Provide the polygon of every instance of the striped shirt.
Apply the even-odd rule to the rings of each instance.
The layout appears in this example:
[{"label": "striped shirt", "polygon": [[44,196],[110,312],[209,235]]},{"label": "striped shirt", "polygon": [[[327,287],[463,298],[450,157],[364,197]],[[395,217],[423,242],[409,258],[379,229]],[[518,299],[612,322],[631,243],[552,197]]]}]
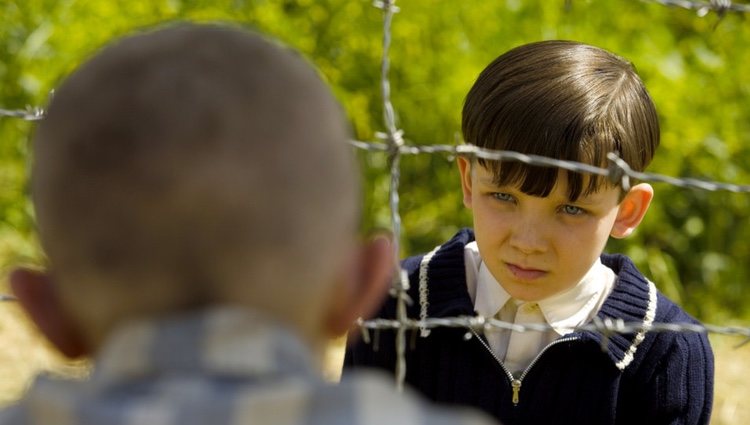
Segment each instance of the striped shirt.
[{"label": "striped shirt", "polygon": [[348,376],[338,385],[326,383],[319,376],[309,349],[292,332],[253,311],[223,308],[150,322],[134,322],[119,328],[106,343],[96,360],[93,374],[86,382],[39,377],[19,404],[0,411],[0,424],[31,424],[184,425],[263,424],[286,425],[452,424],[481,425],[494,423],[477,413],[442,409],[429,404],[408,391],[404,395],[394,391],[393,378],[370,372]]}]

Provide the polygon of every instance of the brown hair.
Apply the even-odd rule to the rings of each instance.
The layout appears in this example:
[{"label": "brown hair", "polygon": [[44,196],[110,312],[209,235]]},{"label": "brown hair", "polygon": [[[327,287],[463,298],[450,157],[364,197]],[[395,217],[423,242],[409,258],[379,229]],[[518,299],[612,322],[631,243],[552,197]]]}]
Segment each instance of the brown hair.
[{"label": "brown hair", "polygon": [[[601,166],[607,166],[607,153],[615,152],[635,170],[643,170],[650,162],[659,143],[659,124],[654,104],[632,65],[627,61],[602,49],[576,42],[552,40],[522,45],[501,55],[484,69],[467,95],[464,105],[462,127],[464,139],[467,143],[489,149],[514,151]],[[525,194],[546,197],[557,183],[558,169],[551,167],[535,167],[516,162],[499,162],[480,159],[478,163],[493,170],[497,185],[517,185]],[[586,179],[581,173],[568,172],[569,199],[575,200],[580,196],[596,191],[604,181],[604,177]]]}]

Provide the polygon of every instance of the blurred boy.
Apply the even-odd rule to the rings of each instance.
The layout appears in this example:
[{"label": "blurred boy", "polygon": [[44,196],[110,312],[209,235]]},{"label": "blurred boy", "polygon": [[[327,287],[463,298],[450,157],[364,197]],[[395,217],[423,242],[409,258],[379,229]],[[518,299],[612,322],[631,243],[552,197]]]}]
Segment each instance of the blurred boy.
[{"label": "blurred boy", "polygon": [[[635,333],[610,336],[605,353],[601,351],[602,335],[573,329],[599,317],[649,324],[656,322],[696,322],[656,290],[626,256],[601,254],[609,237],[623,238],[633,232],[643,219],[654,193],[649,184],[637,184],[625,191],[604,177],[522,164],[458,157],[464,204],[473,211],[474,230],[464,230],[430,253],[406,259],[402,265],[410,274],[414,304],[408,313],[414,318],[480,315],[518,324],[546,324],[553,329],[547,332],[491,331],[465,340],[466,330],[441,328],[422,331],[413,350],[407,353],[407,381],[433,400],[481,407],[507,424],[708,424],[710,416],[713,386],[713,357],[706,335],[691,333]],[[507,150],[607,167],[607,153],[615,152],[635,170],[645,169],[659,144],[659,124],[653,103],[630,63],[599,48],[568,41],[547,41],[520,46],[498,57],[481,74],[467,96],[463,111],[463,132],[466,143],[488,149]],[[379,351],[361,342],[348,352],[346,364],[395,368],[391,339],[381,335]],[[394,307],[389,300],[379,316],[394,317]]]},{"label": "blurred boy", "polygon": [[32,189],[42,243],[50,261],[46,272],[18,269],[10,280],[23,306],[51,341],[69,356],[95,355],[94,370],[90,381],[73,383],[40,377],[20,404],[0,414],[1,424],[253,424],[488,423],[478,417],[435,411],[411,398],[395,395],[389,378],[360,376],[333,387],[322,382],[315,370],[320,351],[329,337],[345,331],[355,317],[378,303],[388,281],[388,240],[380,239],[359,253],[355,239],[358,217],[358,188],[345,122],[338,105],[311,67],[296,54],[246,31],[218,26],[182,25],[131,37],[106,48],[60,85],[35,136]]}]

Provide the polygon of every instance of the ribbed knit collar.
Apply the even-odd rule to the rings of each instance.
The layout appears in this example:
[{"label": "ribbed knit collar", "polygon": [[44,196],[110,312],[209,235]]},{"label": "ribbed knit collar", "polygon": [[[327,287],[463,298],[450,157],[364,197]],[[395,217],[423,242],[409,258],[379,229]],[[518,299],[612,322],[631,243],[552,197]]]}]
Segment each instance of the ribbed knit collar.
[{"label": "ribbed knit collar", "polygon": [[[424,284],[420,288],[421,304],[426,305],[428,317],[442,317],[471,316],[475,315],[474,306],[466,285],[464,259],[464,246],[475,239],[471,229],[462,229],[450,240],[438,248],[431,257],[423,261],[421,269],[427,276],[420,279],[430,283],[427,291]],[[613,319],[620,319],[626,322],[653,322],[656,304],[656,289],[643,276],[626,256],[602,254],[601,259],[602,263],[614,271],[617,276],[612,293],[604,303],[597,316],[600,320]],[[609,336],[607,345],[609,357],[621,371],[630,364],[639,344],[645,337],[645,332],[635,334],[614,334]],[[600,345],[603,338],[599,332],[584,331],[570,334],[582,340],[591,340]]]}]

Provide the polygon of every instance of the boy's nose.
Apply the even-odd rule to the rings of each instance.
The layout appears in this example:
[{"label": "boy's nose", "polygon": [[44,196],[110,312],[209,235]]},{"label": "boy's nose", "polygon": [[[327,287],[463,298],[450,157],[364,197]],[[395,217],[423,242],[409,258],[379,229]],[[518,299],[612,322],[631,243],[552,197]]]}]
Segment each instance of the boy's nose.
[{"label": "boy's nose", "polygon": [[546,245],[546,243],[542,233],[542,228],[540,224],[526,220],[526,221],[519,223],[514,227],[510,239],[510,245],[515,249],[524,254],[530,254],[544,252]]}]

